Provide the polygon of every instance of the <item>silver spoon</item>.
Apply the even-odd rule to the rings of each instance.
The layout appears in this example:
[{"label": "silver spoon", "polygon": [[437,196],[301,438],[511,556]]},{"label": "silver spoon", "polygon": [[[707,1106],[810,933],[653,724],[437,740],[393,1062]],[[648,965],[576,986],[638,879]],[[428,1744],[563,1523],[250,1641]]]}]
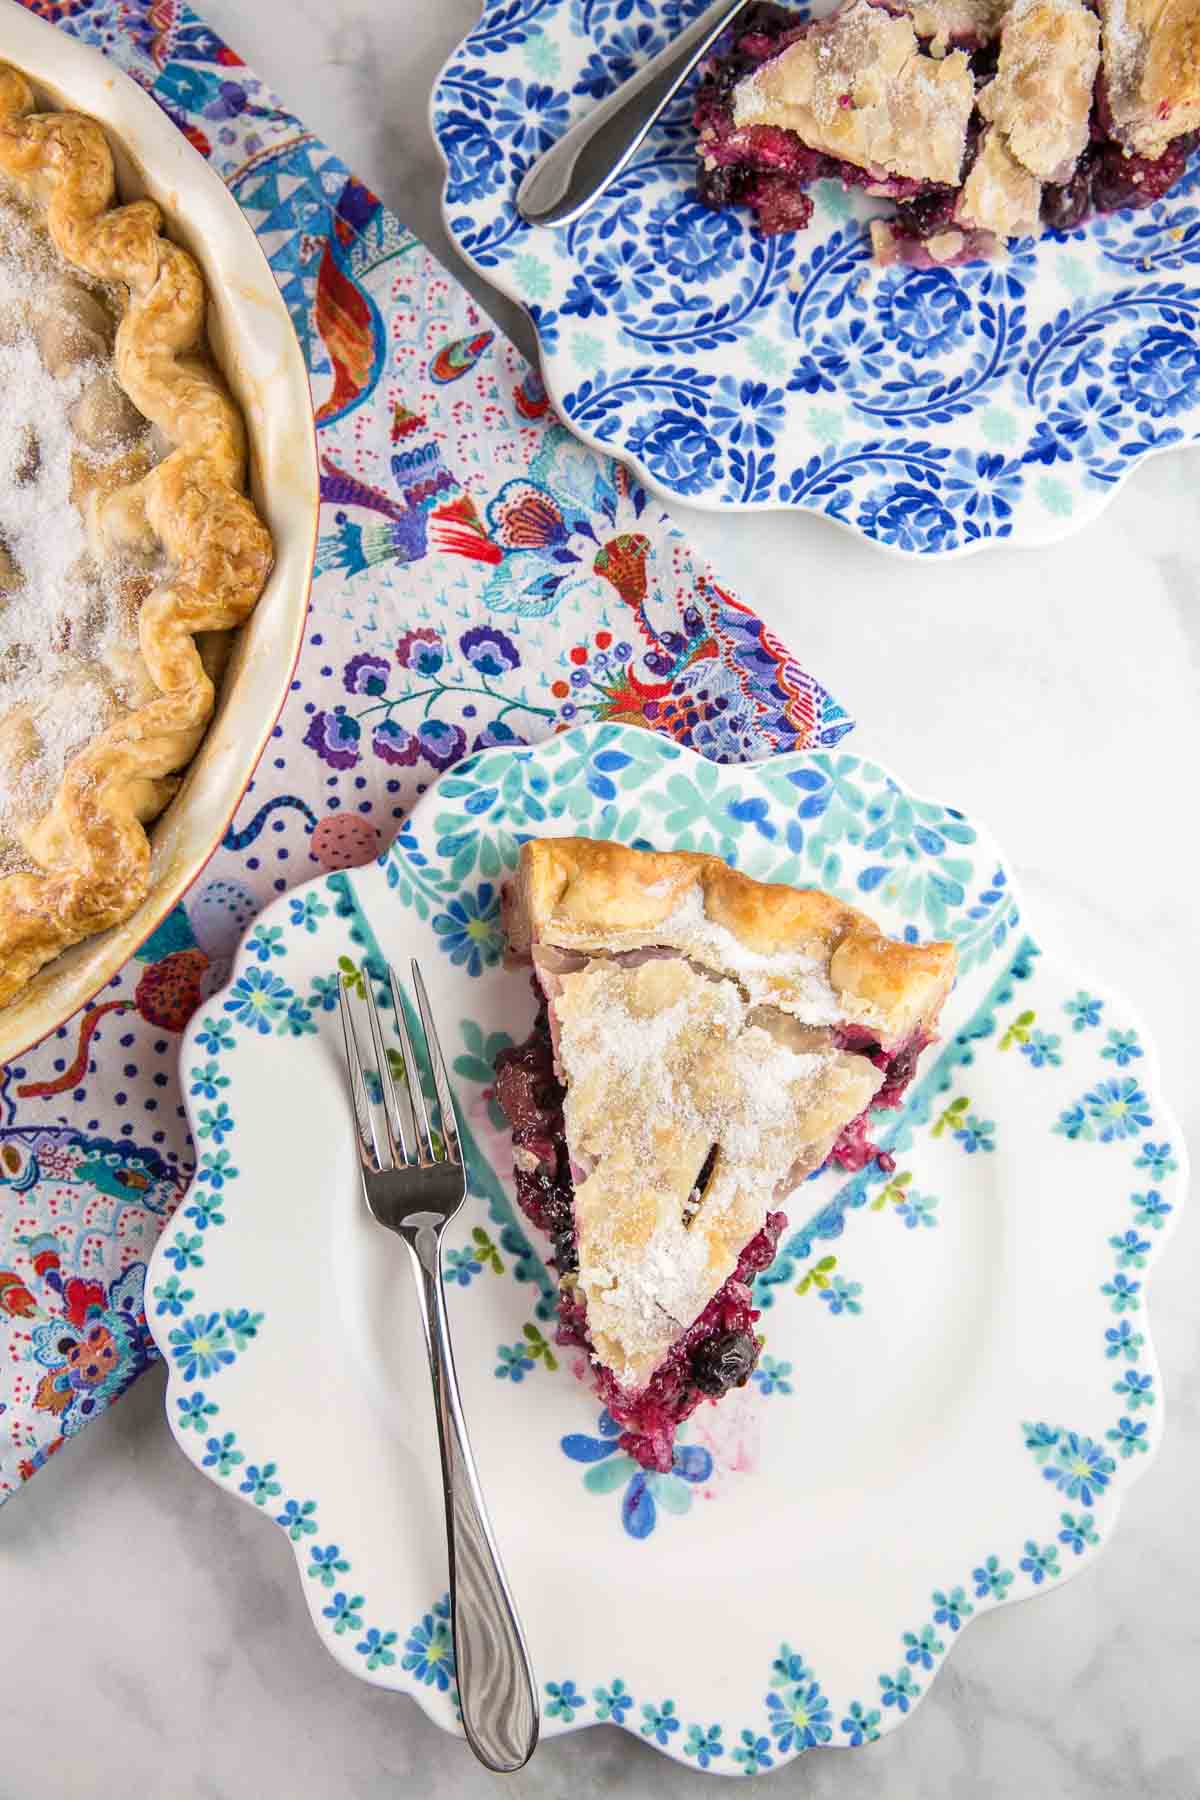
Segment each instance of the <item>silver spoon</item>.
[{"label": "silver spoon", "polygon": [[602,195],[634,156],[650,129],[714,41],[750,0],[716,0],[666,47],[569,130],[528,169],[519,186],[514,204],[527,224],[561,226],[571,223]]}]

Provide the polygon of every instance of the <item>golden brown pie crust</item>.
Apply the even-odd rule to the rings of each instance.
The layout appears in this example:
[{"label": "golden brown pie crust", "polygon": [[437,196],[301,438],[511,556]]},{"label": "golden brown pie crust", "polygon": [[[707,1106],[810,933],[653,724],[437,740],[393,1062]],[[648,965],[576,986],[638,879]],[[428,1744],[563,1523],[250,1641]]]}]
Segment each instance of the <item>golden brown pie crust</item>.
[{"label": "golden brown pie crust", "polygon": [[1013,154],[1003,131],[994,125],[986,128],[980,150],[963,186],[955,217],[964,226],[993,233],[998,239],[1039,234],[1040,228],[1040,207],[1042,184]]},{"label": "golden brown pie crust", "polygon": [[1135,154],[1157,159],[1174,138],[1200,128],[1200,0],[1100,0],[1105,76],[1115,135]]},{"label": "golden brown pie crust", "polygon": [[151,849],[143,826],[162,811],[178,784],[172,779],[194,755],[214,708],[214,686],[196,643],[196,633],[228,632],[249,616],[273,563],[270,535],[245,493],[246,445],[242,416],[205,351],[205,283],[191,255],[162,235],[162,215],[152,200],[116,205],[113,160],[105,134],[95,122],[73,113],[36,113],[33,88],[22,72],[0,63],[0,172],[23,198],[42,209],[49,238],[66,261],[90,276],[128,291],[116,338],[113,367],[120,387],[169,447],[148,473],[126,468],[124,485],[101,484],[86,500],[89,534],[96,543],[163,552],[168,575],[140,606],[138,646],[156,691],[138,708],[113,722],[69,763],[51,807],[24,840],[37,869],[0,876],[0,1005],[13,998],[41,966],[67,946],[130,916],[149,890]]},{"label": "golden brown pie crust", "polygon": [[[1100,59],[1100,28],[1095,14],[1080,0],[1016,0],[1001,26],[999,59],[995,78],[980,91],[977,102],[981,116],[1005,137],[1006,147],[1017,164],[1040,182],[1058,184],[1068,180],[1088,142],[1093,90]],[[1038,230],[1036,202],[1032,230]],[[1008,235],[1021,235],[1020,228],[1009,228]]]},{"label": "golden brown pie crust", "polygon": [[811,147],[880,174],[957,184],[975,92],[968,59],[958,50],[938,59],[922,53],[911,18],[891,15],[866,0],[853,0],[846,8],[817,26],[741,80],[734,92],[734,117],[738,127],[767,125],[794,131]]},{"label": "golden brown pie crust", "polygon": [[751,956],[781,958],[779,975],[771,980],[773,1003],[800,1013],[804,987],[790,978],[785,959],[790,955],[816,960],[845,1017],[877,1031],[885,1048],[898,1043],[936,1015],[954,979],[955,948],[946,941],[914,946],[885,936],[867,915],[822,891],[756,881],[714,856],[690,852],[650,852],[586,838],[547,838],[522,845],[507,918],[510,951],[527,957],[534,941],[570,949],[622,949],[666,944],[715,968],[718,962],[701,947],[687,943],[687,932],[663,933],[678,908],[698,899],[705,919],[726,931]]}]

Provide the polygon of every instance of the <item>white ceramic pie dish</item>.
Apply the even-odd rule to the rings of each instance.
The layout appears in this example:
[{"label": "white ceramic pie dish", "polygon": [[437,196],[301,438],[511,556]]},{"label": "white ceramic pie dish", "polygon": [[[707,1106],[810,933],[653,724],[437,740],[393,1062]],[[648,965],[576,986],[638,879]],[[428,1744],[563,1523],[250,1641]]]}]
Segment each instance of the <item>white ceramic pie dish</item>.
[{"label": "white ceramic pie dish", "polygon": [[302,639],[317,527],[319,492],[314,428],[307,372],[285,305],[253,231],[222,182],[147,94],[103,56],[44,23],[10,0],[0,0],[0,57],[23,69],[46,100],[93,116],[106,130],[114,152],[122,198],[148,194],[163,206],[168,231],[197,258],[209,286],[209,339],[247,421],[251,447],[250,491],[274,538],[275,566],[256,608],[237,638],[212,725],[171,806],[152,829],[152,886],[143,904],[122,924],[74,947],[46,967],[19,997],[0,1011],[0,1063],[10,1059],[64,1022],[115,974],[183,894],[215,851],[247,786],[286,696]]}]

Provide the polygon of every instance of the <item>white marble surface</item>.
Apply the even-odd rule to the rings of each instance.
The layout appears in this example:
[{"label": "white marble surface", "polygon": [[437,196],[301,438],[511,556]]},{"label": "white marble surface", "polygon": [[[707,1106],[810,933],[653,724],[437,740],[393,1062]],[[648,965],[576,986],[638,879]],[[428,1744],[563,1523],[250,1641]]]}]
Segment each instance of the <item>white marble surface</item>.
[{"label": "white marble surface", "polygon": [[[1200,764],[1200,462],[1193,455],[1144,465],[1095,526],[1061,547],[929,568],[891,560],[817,519],[680,517],[718,565],[862,721],[861,734],[916,786],[987,819],[1007,848],[1042,938],[1134,997],[1164,1055],[1167,1090],[1193,1142],[1200,1140],[1200,858],[1196,793]],[[150,1376],[0,1513],[0,1800],[127,1794],[170,1797],[485,1796],[502,1788],[411,1707],[343,1675],[311,1634],[289,1547],[278,1532],[197,1477],[169,1440],[159,1377]],[[1115,1544],[1093,1569],[1029,1607],[1002,1609],[971,1628],[913,1719],[879,1746],[853,1753],[816,1753],[767,1782],[767,1790],[852,1800],[1192,1800],[1200,1791],[1200,1545],[1195,1518],[1200,1465],[1200,1212],[1192,1211],[1153,1282],[1154,1325],[1173,1417],[1162,1455],[1129,1500]],[[436,204],[441,176],[425,118],[434,71],[473,18],[474,0],[205,0],[203,11],[287,101],[450,262]],[[674,1767],[607,1727],[549,1744],[506,1790],[527,1800],[655,1792],[667,1800],[713,1792],[709,1778]]]}]

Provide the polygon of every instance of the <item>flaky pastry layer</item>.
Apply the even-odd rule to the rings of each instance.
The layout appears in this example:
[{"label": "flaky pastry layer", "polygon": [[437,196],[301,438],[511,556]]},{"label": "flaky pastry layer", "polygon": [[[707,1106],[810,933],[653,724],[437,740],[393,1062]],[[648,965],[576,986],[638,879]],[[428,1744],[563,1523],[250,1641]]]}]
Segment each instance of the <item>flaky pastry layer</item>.
[{"label": "flaky pastry layer", "polygon": [[671,947],[749,989],[753,996],[812,1024],[852,1021],[876,1032],[884,1049],[896,1046],[934,1019],[955,977],[955,951],[949,942],[912,945],[886,937],[866,914],[820,890],[759,882],[708,854],[635,850],[618,843],[580,838],[545,838],[524,843],[505,909],[509,954],[527,957],[534,942],[572,950]]},{"label": "flaky pastry layer", "polygon": [[1134,153],[1151,158],[1159,157],[1174,138],[1200,128],[1200,0],[1100,0],[1107,93],[1115,135]]}]

